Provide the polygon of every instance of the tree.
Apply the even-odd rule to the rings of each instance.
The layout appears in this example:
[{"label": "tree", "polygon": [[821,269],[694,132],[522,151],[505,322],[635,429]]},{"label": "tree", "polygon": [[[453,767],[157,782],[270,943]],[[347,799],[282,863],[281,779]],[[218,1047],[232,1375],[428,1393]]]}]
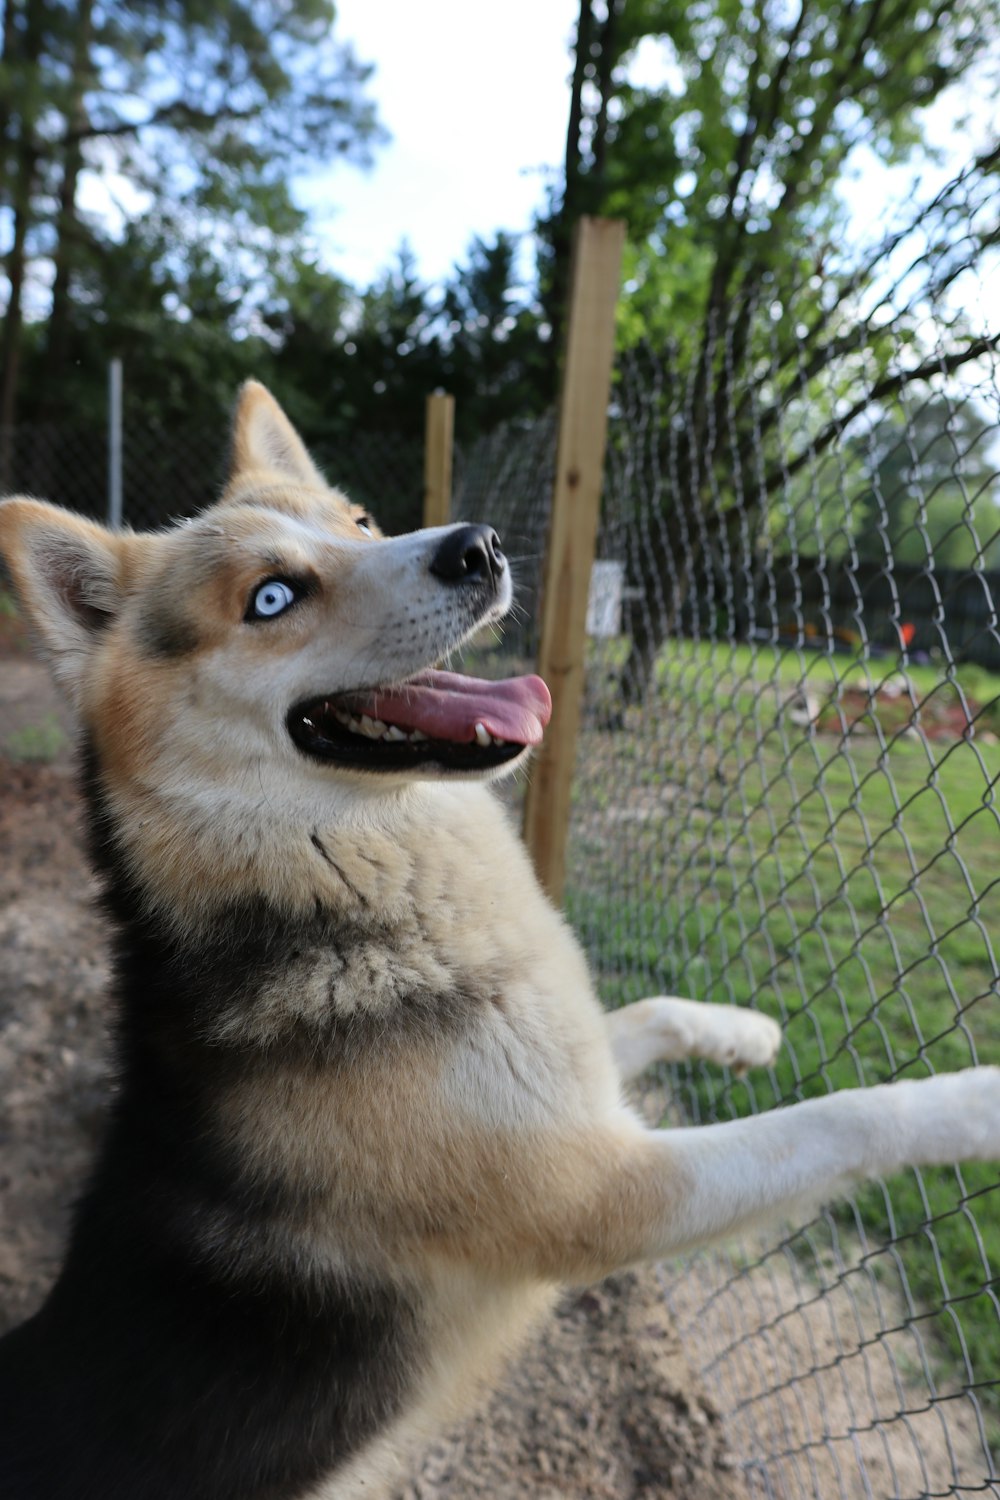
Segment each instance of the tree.
[{"label": "tree", "polygon": [[990,448],[996,429],[970,401],[957,404],[936,397],[910,412],[897,408],[882,417],[867,437],[854,439],[851,446],[863,457],[870,478],[861,505],[856,545],[859,556],[884,564],[890,562],[920,566],[960,568],[995,564],[1000,519],[998,473]]},{"label": "tree", "polygon": [[476,236],[439,294],[417,277],[413,253],[404,242],[393,262],[362,293],[351,289],[310,258],[296,258],[276,284],[273,308],[265,316],[276,342],[275,377],[299,428],[308,435],[325,426],[325,440],[342,433],[345,442],[357,431],[390,431],[402,437],[422,438],[426,393],[442,385],[456,396],[457,436],[470,439],[508,420],[536,414],[551,401],[546,379],[545,332],[537,299],[521,283],[516,262],[518,245],[515,237],[499,230],[490,242]]},{"label": "tree", "polygon": [[[949,225],[968,195],[996,180],[1000,151],[986,152],[963,177],[921,209],[920,220],[897,224],[875,245],[861,246],[845,237],[845,209],[839,190],[845,170],[862,146],[889,162],[918,158],[923,150],[921,110],[966,73],[997,26],[988,0],[796,0],[581,0],[563,206],[548,222],[548,292],[557,319],[567,206],[627,217],[631,240],[621,332],[625,344],[651,338],[664,349],[657,471],[669,477],[662,494],[662,521],[633,560],[632,583],[639,598],[649,595],[669,564],[677,569],[670,609],[633,609],[625,697],[643,695],[660,645],[674,625],[701,560],[732,528],[765,524],[773,497],[841,437],[852,421],[936,373],[952,374],[994,348],[996,340],[966,319],[949,316],[934,348],[920,330],[929,308],[939,307],[957,278],[1000,236],[989,191],[979,192],[972,233],[957,236]],[[665,83],[657,89],[628,83],[628,66],[640,44],[660,50]]]},{"label": "tree", "polygon": [[349,323],[349,340],[344,346],[350,356],[350,419],[354,424],[402,435],[422,435],[424,419],[423,396],[441,381],[440,351],[433,330],[435,312],[429,290],[417,277],[415,257],[405,242],[397,253],[396,261],[361,295]]},{"label": "tree", "polygon": [[458,436],[469,439],[510,420],[535,415],[552,402],[549,380],[548,332],[538,300],[519,283],[516,261],[519,245],[516,237],[499,230],[491,243],[474,236],[464,265],[458,265],[445,289],[439,312],[440,336],[443,346],[443,383],[456,397],[456,419]]},{"label": "tree", "polygon": [[14,420],[27,287],[51,279],[51,306],[46,334],[48,391],[58,394],[72,339],[74,280],[104,254],[115,256],[107,216],[90,216],[80,207],[83,176],[102,181],[108,194],[127,189],[132,220],[138,203],[174,246],[178,265],[198,246],[207,246],[242,286],[240,313],[245,333],[259,311],[251,287],[267,284],[267,273],[305,220],[289,196],[288,175],[304,162],[339,154],[365,159],[381,134],[362,89],[369,70],[332,39],[333,0],[231,0],[209,8],[193,0],[170,6],[152,3],[93,6],[93,0],[12,0],[5,9],[2,67],[3,96],[0,207],[12,220],[11,246],[4,262],[8,289],[0,368],[0,425]]}]

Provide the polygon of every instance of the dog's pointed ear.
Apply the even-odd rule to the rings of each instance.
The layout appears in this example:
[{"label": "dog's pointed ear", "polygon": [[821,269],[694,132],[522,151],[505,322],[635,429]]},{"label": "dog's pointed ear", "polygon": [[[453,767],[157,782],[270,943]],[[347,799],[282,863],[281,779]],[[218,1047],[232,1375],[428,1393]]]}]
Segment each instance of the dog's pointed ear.
[{"label": "dog's pointed ear", "polygon": [[39,640],[57,678],[73,698],[77,697],[86,661],[101,632],[113,620],[121,604],[123,575],[129,539],[58,507],[32,499],[16,498],[0,502],[0,553],[7,564],[27,620]]},{"label": "dog's pointed ear", "polygon": [[327,483],[312,461],[304,444],[284,411],[266,388],[256,381],[247,381],[241,388],[234,418],[228,480],[229,487],[250,476],[264,471],[288,481],[313,488],[328,489]]}]

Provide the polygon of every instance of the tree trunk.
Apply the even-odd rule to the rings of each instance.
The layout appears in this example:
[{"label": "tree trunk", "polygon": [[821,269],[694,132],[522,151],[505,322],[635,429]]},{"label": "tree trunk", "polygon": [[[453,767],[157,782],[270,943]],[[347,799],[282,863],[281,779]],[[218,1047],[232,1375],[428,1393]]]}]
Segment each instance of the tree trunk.
[{"label": "tree trunk", "polygon": [[[12,0],[7,0],[4,9],[4,16],[0,57],[3,63],[5,73],[9,76],[16,62],[18,47],[18,35],[15,23],[16,11]],[[7,143],[12,110],[8,92],[0,92],[0,143]]]},{"label": "tree trunk", "polygon": [[6,265],[9,288],[9,298],[4,321],[2,347],[0,354],[0,490],[9,488],[12,480],[13,428],[16,419],[17,386],[19,371],[23,320],[22,303],[26,264],[26,243],[38,154],[32,143],[23,147],[19,155],[17,184],[15,189],[13,239]]},{"label": "tree trunk", "polygon": [[599,96],[598,110],[595,120],[593,147],[593,168],[594,190],[590,197],[604,198],[608,110],[613,88],[612,73],[616,56],[615,46],[618,16],[621,0],[607,0],[607,11],[600,38],[600,51],[597,60],[596,80]]},{"label": "tree trunk", "polygon": [[575,47],[575,58],[564,160],[564,189],[562,202],[551,223],[552,263],[548,307],[549,320],[552,330],[550,345],[555,361],[560,360],[569,290],[571,244],[573,225],[580,212],[579,193],[581,174],[581,132],[583,117],[583,91],[593,32],[592,0],[581,0]]},{"label": "tree trunk", "polygon": [[[27,260],[27,238],[31,220],[35,183],[40,154],[34,128],[34,114],[28,115],[22,107],[20,115],[8,103],[6,120],[7,138],[12,143],[11,156],[16,163],[15,179],[11,200],[13,223],[12,245],[6,259],[9,295],[0,348],[0,489],[8,488],[12,478],[13,426],[15,419],[23,321],[23,293]],[[30,75],[37,67],[42,48],[44,17],[41,5],[36,0],[26,7],[27,22],[21,43],[13,19],[13,7],[7,3],[4,25],[4,66],[9,78],[16,78],[19,87],[12,89],[11,97],[24,101],[32,96]]]},{"label": "tree trunk", "polygon": [[80,226],[76,211],[77,186],[83,163],[81,139],[89,124],[86,108],[86,91],[90,77],[93,0],[79,0],[75,27],[71,91],[66,113],[66,133],[68,138],[63,155],[63,167],[56,224],[57,233],[51,308],[47,336],[47,385],[50,392],[58,390],[69,354],[70,294],[74,254],[80,238]]},{"label": "tree trunk", "polygon": [[[667,526],[654,544],[648,536],[628,570],[628,583],[639,597],[629,601],[626,610],[625,628],[630,640],[629,650],[619,678],[619,692],[622,711],[645,702],[653,681],[656,659],[664,644],[679,631],[684,608],[688,600],[701,551],[698,545],[694,554],[683,543],[679,527],[675,524]],[[664,580],[672,574],[671,596],[662,609],[657,609],[657,601],[664,591]]]}]

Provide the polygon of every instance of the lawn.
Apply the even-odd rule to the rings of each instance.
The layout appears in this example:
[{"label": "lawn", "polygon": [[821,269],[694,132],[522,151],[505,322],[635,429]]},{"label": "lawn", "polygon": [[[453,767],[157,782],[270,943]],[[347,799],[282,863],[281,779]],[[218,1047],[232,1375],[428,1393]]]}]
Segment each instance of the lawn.
[{"label": "lawn", "polygon": [[[661,666],[655,698],[617,733],[591,728],[584,736],[575,789],[568,909],[591,954],[605,998],[614,1005],[658,990],[759,1007],[782,1020],[785,1050],[773,1073],[741,1081],[705,1066],[682,1070],[677,1081],[680,1104],[692,1118],[722,1118],[831,1090],[1000,1060],[1000,818],[997,807],[1000,749],[996,734],[1000,680],[979,669],[944,670],[930,662],[901,675],[897,662],[860,663],[836,656],[680,642]],[[1000,1308],[990,1284],[1000,1267],[1000,1178],[992,1165],[906,1174],[857,1197],[867,1237],[896,1247],[884,1260],[917,1310],[942,1388],[976,1385],[995,1434],[1000,1430]],[[973,726],[955,738],[955,715]],[[819,731],[806,721],[819,708]]]}]

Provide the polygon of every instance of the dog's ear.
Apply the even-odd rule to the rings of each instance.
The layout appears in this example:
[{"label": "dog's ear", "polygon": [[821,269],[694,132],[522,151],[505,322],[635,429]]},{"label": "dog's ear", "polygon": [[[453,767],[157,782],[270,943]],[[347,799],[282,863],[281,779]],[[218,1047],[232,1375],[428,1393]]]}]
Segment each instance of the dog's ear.
[{"label": "dog's ear", "polygon": [[17,497],[0,503],[0,552],[9,569],[22,607],[50,662],[56,678],[76,699],[85,663],[102,630],[111,622],[120,607],[123,573],[130,536],[117,534],[51,504]]},{"label": "dog's ear", "polygon": [[327,490],[327,483],[313,463],[300,437],[279,404],[265,387],[256,381],[248,381],[241,387],[234,419],[228,480],[228,487],[262,471],[300,485]]}]

